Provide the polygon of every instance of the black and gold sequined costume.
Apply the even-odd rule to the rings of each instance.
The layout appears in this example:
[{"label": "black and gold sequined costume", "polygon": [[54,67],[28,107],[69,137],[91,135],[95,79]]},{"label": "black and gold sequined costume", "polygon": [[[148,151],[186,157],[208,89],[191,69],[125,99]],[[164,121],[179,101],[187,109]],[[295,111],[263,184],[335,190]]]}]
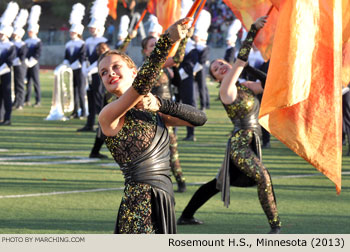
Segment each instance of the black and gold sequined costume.
[{"label": "black and gold sequined costume", "polygon": [[[115,233],[131,234],[142,233],[158,233],[169,234],[176,233],[173,187],[170,177],[170,161],[169,136],[168,131],[158,113],[134,109],[130,109],[124,116],[124,121],[122,127],[115,136],[106,138],[106,144],[116,162],[118,163],[125,178],[125,186],[124,195],[119,210],[115,229]],[[146,94],[152,89],[161,68],[164,63],[169,50],[172,44],[168,35],[162,35],[151,55],[144,63],[133,82],[132,87],[140,94]],[[203,125],[206,120],[205,114],[191,107],[187,107],[181,104],[165,100],[160,99],[159,112],[184,120],[195,126]]]},{"label": "black and gold sequined costume", "polygon": [[[247,187],[257,185],[259,201],[268,219],[269,224],[271,228],[271,233],[279,232],[281,224],[278,214],[276,202],[270,175],[266,168],[262,163],[260,138],[261,134],[261,128],[258,122],[259,106],[259,102],[257,98],[251,90],[244,86],[237,84],[237,96],[233,103],[228,105],[223,104],[228,116],[233,123],[234,129],[232,134],[227,144],[226,153],[223,165],[215,179],[203,185],[197,190],[184,210],[177,224],[197,224],[201,222],[193,218],[194,213],[208,200],[217,193],[221,191],[225,206],[228,206],[230,201],[230,186]],[[239,54],[239,59],[246,60],[257,31],[253,24],[252,28],[249,32],[247,38],[242,47]]]},{"label": "black and gold sequined costume", "polygon": [[257,120],[259,112],[259,101],[251,90],[237,83],[237,98],[232,104],[228,105],[223,104],[228,116],[231,120],[234,126],[233,133],[228,142],[227,146],[227,150],[223,166],[217,178],[217,187],[222,193],[222,197],[227,207],[229,204],[229,185],[242,187],[251,186],[257,184],[258,190],[258,198],[272,228],[281,225],[278,214],[276,202],[270,175],[266,168],[262,163],[260,137],[261,139],[261,128]]},{"label": "black and gold sequined costume", "polygon": [[230,201],[230,186],[246,187],[258,185],[258,196],[262,207],[268,219],[271,228],[280,227],[281,224],[279,218],[270,175],[264,166],[261,161],[261,147],[260,142],[261,128],[257,121],[259,110],[259,102],[251,90],[238,84],[237,89],[237,98],[231,105],[224,105],[226,111],[234,126],[233,133],[228,142],[224,163],[217,177],[199,188],[193,196],[183,212],[180,218],[189,219],[193,218],[194,213],[208,200],[220,191],[222,192],[222,199],[227,207]]},{"label": "black and gold sequined costume", "polygon": [[[116,162],[118,163],[123,173],[125,180],[125,186],[124,195],[119,210],[116,224],[115,233],[176,233],[173,190],[170,177],[169,154],[169,139],[168,132],[161,119],[156,113],[131,109],[125,114],[123,126],[116,136],[106,138],[106,144]],[[169,50],[172,44],[168,35],[162,35],[150,57],[144,63],[134,81],[132,85],[135,90],[141,94],[147,94],[151,89],[167,56]]]},{"label": "black and gold sequined costume", "polygon": [[106,142],[107,146],[115,160],[119,164],[124,176],[126,185],[119,211],[115,231],[115,233],[176,233],[173,190],[170,176],[169,157],[169,139],[168,132],[161,119],[156,113],[147,112],[133,109],[126,113],[124,125],[115,137],[107,137]]},{"label": "black and gold sequined costume", "polygon": [[[172,172],[175,178],[178,185],[178,191],[183,192],[186,190],[185,181],[180,163],[178,149],[177,137],[173,127],[169,127],[170,147],[170,163]],[[152,89],[151,93],[161,98],[170,100],[172,99],[171,88],[171,81],[170,83],[171,77],[168,68],[163,68],[161,71],[159,76],[155,85]],[[181,41],[179,47],[176,53],[173,58],[177,65],[183,59],[187,38],[186,38]]]}]

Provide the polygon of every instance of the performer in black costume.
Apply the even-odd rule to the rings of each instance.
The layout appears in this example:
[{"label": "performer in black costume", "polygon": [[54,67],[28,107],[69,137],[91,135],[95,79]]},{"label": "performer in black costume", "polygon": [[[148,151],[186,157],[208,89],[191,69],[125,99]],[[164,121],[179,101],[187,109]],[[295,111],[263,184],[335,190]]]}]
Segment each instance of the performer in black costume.
[{"label": "performer in black costume", "polygon": [[[100,76],[107,90],[120,98],[105,106],[98,117],[102,131],[107,136],[106,143],[114,158],[121,168],[125,178],[125,186],[124,195],[119,209],[115,232],[120,233],[176,233],[173,189],[170,177],[169,138],[166,126],[176,126],[187,125],[196,126],[203,125],[206,120],[205,114],[192,107],[155,97],[149,93],[157,78],[172,44],[186,35],[190,18],[185,18],[173,24],[159,40],[152,54],[145,62],[138,73],[132,60],[126,55],[116,50],[108,51],[100,57],[98,67]],[[138,103],[143,106],[143,110],[134,108]]]},{"label": "performer in black costume", "polygon": [[270,233],[279,233],[281,225],[270,175],[261,161],[261,147],[260,143],[261,129],[257,119],[259,111],[259,102],[255,95],[262,92],[263,88],[260,83],[265,82],[246,82],[244,85],[236,83],[247,61],[249,52],[255,36],[259,29],[263,27],[265,20],[263,16],[257,20],[252,26],[233,66],[222,60],[217,60],[213,61],[210,67],[210,72],[215,79],[220,82],[220,99],[226,111],[234,126],[233,133],[228,142],[226,153],[223,165],[217,177],[198,189],[184,210],[178,221],[178,224],[202,224],[203,222],[193,217],[195,212],[208,200],[217,193],[221,191],[222,196],[225,206],[229,206],[230,196],[230,185],[242,187],[257,185],[259,201],[267,217],[271,228]]},{"label": "performer in black costume", "polygon": [[[185,36],[187,37],[181,41],[178,49],[174,57],[169,57],[164,65],[168,67],[163,67],[157,79],[157,81],[151,91],[152,94],[157,96],[163,99],[174,100],[172,90],[171,81],[174,77],[174,73],[171,67],[179,65],[183,59],[185,52],[185,47],[188,38],[192,36],[193,32],[193,29],[190,29],[189,33]],[[186,192],[186,187],[185,178],[183,174],[179,158],[177,137],[175,133],[175,129],[172,127],[168,128],[170,140],[170,163],[172,172],[175,178],[178,185],[178,192]],[[142,40],[142,52],[144,56],[149,57],[155,46],[158,39],[152,36],[149,36]]]}]

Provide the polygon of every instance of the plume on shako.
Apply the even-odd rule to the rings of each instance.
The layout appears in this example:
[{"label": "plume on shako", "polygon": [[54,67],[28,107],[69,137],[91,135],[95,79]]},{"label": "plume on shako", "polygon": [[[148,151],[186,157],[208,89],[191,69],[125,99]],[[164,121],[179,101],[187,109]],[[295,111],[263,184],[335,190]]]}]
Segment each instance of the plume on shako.
[{"label": "plume on shako", "polygon": [[14,2],[10,2],[7,6],[6,10],[5,11],[2,15],[0,21],[1,21],[0,32],[8,37],[10,37],[13,31],[12,24],[17,15],[19,8],[18,4]]},{"label": "plume on shako", "polygon": [[27,10],[25,9],[21,9],[15,20],[13,24],[14,30],[14,32],[12,32],[20,37],[24,37],[23,36],[25,32],[23,28],[26,25],[29,14]]},{"label": "plume on shako", "polygon": [[39,30],[39,24],[38,24],[41,13],[41,7],[38,5],[33,5],[31,9],[28,21],[28,29],[26,30],[31,31],[37,33]]},{"label": "plume on shako", "polygon": [[72,10],[70,16],[69,22],[71,26],[70,32],[76,32],[76,33],[81,35],[83,33],[84,27],[81,23],[85,14],[85,7],[84,5],[80,3],[77,3],[73,5]]},{"label": "plume on shako", "polygon": [[195,27],[194,36],[198,36],[199,38],[203,40],[207,40],[208,36],[208,30],[211,24],[211,15],[207,10],[203,9],[200,14],[196,24]]},{"label": "plume on shako", "polygon": [[91,19],[90,24],[89,22],[88,27],[98,28],[103,35],[104,30],[104,26],[109,13],[108,2],[108,0],[95,0],[92,7],[90,11],[90,15]]},{"label": "plume on shako", "polygon": [[129,26],[130,20],[130,19],[127,15],[123,15],[121,18],[119,26],[118,37],[121,39],[125,39],[127,37],[128,33]]}]

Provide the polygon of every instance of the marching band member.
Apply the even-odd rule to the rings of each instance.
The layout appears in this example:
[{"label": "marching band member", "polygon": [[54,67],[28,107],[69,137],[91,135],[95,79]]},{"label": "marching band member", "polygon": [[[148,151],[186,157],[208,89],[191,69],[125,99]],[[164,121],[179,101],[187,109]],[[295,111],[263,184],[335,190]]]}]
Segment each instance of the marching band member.
[{"label": "marching band member", "polygon": [[25,40],[28,50],[25,61],[27,68],[27,90],[25,98],[25,105],[30,105],[30,102],[32,90],[32,81],[34,82],[35,98],[35,102],[34,107],[38,107],[41,106],[41,94],[39,74],[40,67],[39,63],[39,59],[41,55],[42,45],[41,39],[37,37],[39,30],[39,25],[38,23],[41,12],[41,7],[38,5],[34,5],[31,9],[28,21],[28,28],[27,30],[29,38]]},{"label": "marching band member", "polygon": [[24,78],[25,80],[26,68],[25,60],[28,50],[26,43],[22,39],[25,33],[23,28],[26,24],[29,13],[26,9],[21,9],[14,23],[14,30],[12,36],[13,42],[16,47],[16,57],[13,61],[14,81],[15,96],[15,100],[13,103],[13,109],[19,109],[19,110],[23,109],[24,103],[25,89]]},{"label": "marching band member", "polygon": [[11,25],[17,14],[19,9],[18,4],[13,2],[10,2],[7,7],[1,18],[0,35],[0,108],[3,104],[4,109],[4,113],[3,118],[0,118],[1,122],[0,125],[11,125],[11,114],[12,110],[11,91],[11,72],[12,62],[16,55],[16,50],[14,44],[8,40],[10,39],[13,29]]},{"label": "marching band member", "polygon": [[198,51],[198,62],[195,64],[194,69],[195,81],[197,84],[199,96],[200,104],[200,109],[202,110],[209,109],[210,105],[209,94],[206,82],[206,71],[205,66],[209,56],[209,48],[207,45],[208,34],[208,30],[211,24],[211,14],[207,10],[203,9],[201,12],[199,17],[195,26],[195,30],[193,36],[195,43],[196,50]]},{"label": "marching band member", "polygon": [[104,29],[105,22],[109,12],[108,5],[107,7],[108,1],[104,0],[95,0],[90,12],[91,14],[91,19],[88,25],[89,31],[91,35],[85,42],[88,65],[83,63],[83,73],[85,77],[89,79],[89,85],[87,93],[88,97],[88,104],[89,114],[85,126],[77,130],[81,132],[86,131],[94,131],[94,127],[96,114],[100,112],[103,106],[103,98],[105,90],[98,75],[97,63],[98,57],[97,53],[96,48],[98,44],[103,42],[107,42],[107,38],[103,37],[104,32],[105,28]]},{"label": "marching band member", "polygon": [[[82,35],[84,27],[81,23],[84,16],[85,8],[81,3],[78,3],[73,6],[69,22],[71,24],[70,33],[71,40],[65,44],[65,55],[63,63],[69,66],[73,71],[73,78],[74,100],[74,107],[72,115],[71,113],[71,118],[85,117],[86,113],[85,102],[85,82],[84,77],[82,71],[82,65],[85,60],[86,52],[85,43],[82,39]],[[80,110],[80,114],[78,114],[79,108]]]}]

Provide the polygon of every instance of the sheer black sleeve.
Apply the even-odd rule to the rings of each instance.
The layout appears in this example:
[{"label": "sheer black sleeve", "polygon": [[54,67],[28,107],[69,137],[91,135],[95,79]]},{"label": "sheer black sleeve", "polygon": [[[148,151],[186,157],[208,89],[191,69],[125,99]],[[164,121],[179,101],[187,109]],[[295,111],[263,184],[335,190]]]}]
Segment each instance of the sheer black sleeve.
[{"label": "sheer black sleeve", "polygon": [[204,125],[207,120],[206,114],[202,111],[199,110],[192,106],[185,104],[172,101],[164,99],[157,97],[160,103],[160,105],[159,112],[175,117],[188,122],[194,126],[200,126]]}]

